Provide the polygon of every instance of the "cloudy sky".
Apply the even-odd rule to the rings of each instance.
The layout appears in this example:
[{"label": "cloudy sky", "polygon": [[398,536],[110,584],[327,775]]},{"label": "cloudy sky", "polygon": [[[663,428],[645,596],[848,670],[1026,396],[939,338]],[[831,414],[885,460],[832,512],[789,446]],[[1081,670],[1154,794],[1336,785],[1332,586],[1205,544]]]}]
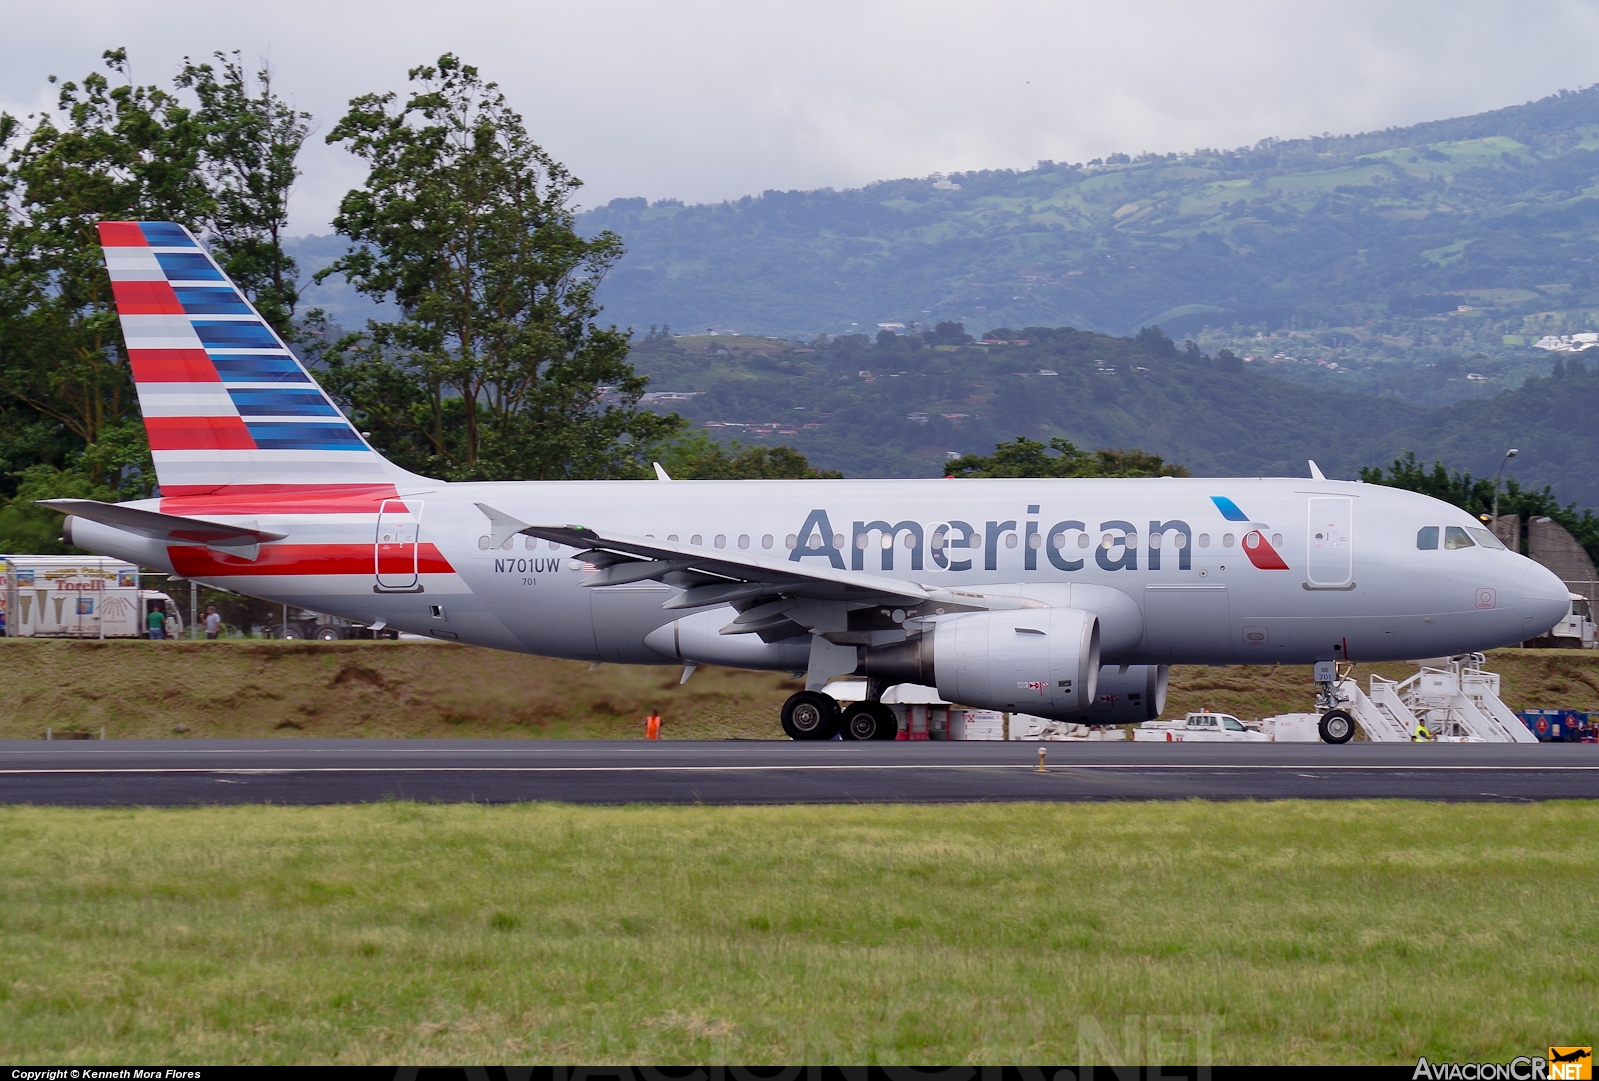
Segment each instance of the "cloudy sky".
[{"label": "cloudy sky", "polygon": [[[52,107],[46,76],[78,77],[95,68],[103,49],[126,45],[139,82],[168,82],[184,56],[238,48],[248,60],[271,59],[281,88],[326,131],[356,93],[404,88],[406,69],[452,50],[502,84],[536,138],[587,182],[581,200],[589,206],[620,196],[717,200],[771,188],[848,187],[882,178],[990,167],[1025,167],[1040,159],[1078,161],[1112,152],[1242,145],[1264,137],[1365,130],[1481,111],[1599,82],[1599,6],[1588,0],[1272,0],[1265,2],[826,0],[779,4],[763,0],[563,0],[456,0],[450,3],[276,0],[262,4],[0,2],[0,108],[19,114]],[[360,164],[318,137],[308,149],[294,207],[296,232],[325,231],[341,193],[361,178]]]}]

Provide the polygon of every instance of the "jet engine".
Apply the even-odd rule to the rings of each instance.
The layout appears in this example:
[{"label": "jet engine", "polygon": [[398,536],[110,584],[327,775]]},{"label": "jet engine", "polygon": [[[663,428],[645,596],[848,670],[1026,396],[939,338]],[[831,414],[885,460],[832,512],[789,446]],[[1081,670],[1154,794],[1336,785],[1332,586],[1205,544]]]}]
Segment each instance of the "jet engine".
[{"label": "jet engine", "polygon": [[935,686],[942,698],[965,705],[1055,718],[1089,710],[1094,702],[1100,668],[1099,622],[1093,613],[1075,609],[1037,608],[960,614],[940,618],[920,635],[904,642],[865,650],[862,670],[867,677],[891,683],[911,683]]},{"label": "jet engine", "polygon": [[1085,725],[1111,725],[1136,724],[1158,718],[1164,709],[1167,695],[1169,667],[1162,665],[1105,665],[1099,671],[1094,702],[1086,711],[1061,718]]}]

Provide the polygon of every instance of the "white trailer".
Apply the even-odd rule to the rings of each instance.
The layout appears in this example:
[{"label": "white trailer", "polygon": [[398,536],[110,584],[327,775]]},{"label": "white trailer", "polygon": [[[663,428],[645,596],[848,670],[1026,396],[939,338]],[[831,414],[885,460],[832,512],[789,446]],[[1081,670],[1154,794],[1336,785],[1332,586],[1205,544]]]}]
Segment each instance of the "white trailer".
[{"label": "white trailer", "polygon": [[0,557],[0,617],[6,637],[142,638],[151,606],[160,603],[169,614],[178,615],[177,605],[163,592],[141,588],[139,568],[131,563],[98,556],[12,555]]}]

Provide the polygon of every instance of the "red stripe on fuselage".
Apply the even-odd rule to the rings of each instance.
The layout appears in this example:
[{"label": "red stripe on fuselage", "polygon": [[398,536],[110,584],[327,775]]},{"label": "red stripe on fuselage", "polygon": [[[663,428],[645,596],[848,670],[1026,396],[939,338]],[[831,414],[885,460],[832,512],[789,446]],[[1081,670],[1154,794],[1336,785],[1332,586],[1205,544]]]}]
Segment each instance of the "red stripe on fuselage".
[{"label": "red stripe on fuselage", "polygon": [[206,352],[201,349],[131,349],[128,354],[135,383],[220,383],[220,377]]},{"label": "red stripe on fuselage", "polygon": [[[319,486],[284,484],[236,485],[210,488],[163,486],[162,512],[179,515],[344,514],[377,513],[384,500],[395,500],[398,494],[393,484],[360,484]],[[389,512],[408,513],[404,505],[391,503]]]},{"label": "red stripe on fuselage", "polygon": [[119,315],[185,315],[184,311],[171,285],[164,281],[113,281],[112,286]]},{"label": "red stripe on fuselage", "polygon": [[152,451],[197,450],[254,450],[256,445],[242,419],[237,416],[213,417],[146,417],[144,421]]},{"label": "red stripe on fuselage", "polygon": [[[1267,570],[1289,570],[1290,568],[1276,551],[1258,531],[1252,531],[1244,536],[1244,552],[1256,568]],[[1251,540],[1255,542],[1252,547]]]},{"label": "red stripe on fuselage", "polygon": [[[369,577],[375,576],[375,546],[371,544],[279,544],[261,545],[258,559],[252,561],[201,547],[171,546],[167,550],[175,572],[182,577],[196,578],[313,575],[357,575]],[[453,573],[454,569],[432,543],[418,545],[418,572],[424,574]]]},{"label": "red stripe on fuselage", "polygon": [[149,247],[148,243],[137,222],[105,221],[97,223],[102,246],[107,247]]}]

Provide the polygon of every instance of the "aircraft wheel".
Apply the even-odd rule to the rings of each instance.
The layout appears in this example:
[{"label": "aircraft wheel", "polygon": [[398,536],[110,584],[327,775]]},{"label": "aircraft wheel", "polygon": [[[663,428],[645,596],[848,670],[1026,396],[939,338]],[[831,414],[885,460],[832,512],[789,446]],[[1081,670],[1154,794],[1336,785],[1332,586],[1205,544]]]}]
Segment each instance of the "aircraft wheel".
[{"label": "aircraft wheel", "polygon": [[1324,742],[1332,744],[1344,744],[1352,739],[1355,729],[1355,721],[1348,711],[1341,709],[1332,709],[1323,715],[1318,725],[1321,738]]},{"label": "aircraft wheel", "polygon": [[333,628],[324,628],[317,633],[316,637],[322,641],[339,641],[342,637],[339,631]]},{"label": "aircraft wheel", "polygon": [[897,719],[892,709],[880,703],[870,702],[853,703],[842,711],[842,737],[847,740],[893,740],[897,734]]},{"label": "aircraft wheel", "polygon": [[782,706],[781,721],[783,729],[793,740],[829,740],[837,733],[840,719],[838,704],[831,696],[818,692],[800,691],[790,697]]}]

